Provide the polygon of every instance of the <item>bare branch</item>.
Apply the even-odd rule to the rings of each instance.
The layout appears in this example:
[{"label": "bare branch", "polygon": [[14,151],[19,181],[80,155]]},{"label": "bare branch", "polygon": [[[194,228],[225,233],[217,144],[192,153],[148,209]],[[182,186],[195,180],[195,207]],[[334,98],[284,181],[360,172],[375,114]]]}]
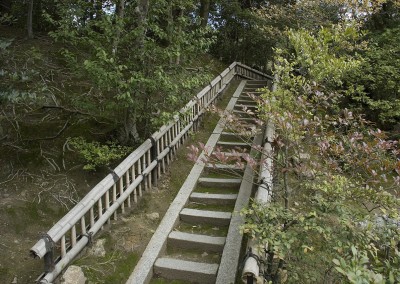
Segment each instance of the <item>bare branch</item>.
[{"label": "bare branch", "polygon": [[30,142],[34,141],[51,140],[58,138],[65,130],[67,127],[70,121],[70,117],[71,118],[70,116],[67,121],[66,121],[64,125],[59,131],[56,135],[48,137],[39,138],[31,139],[27,139],[21,140],[24,142],[28,141]]}]

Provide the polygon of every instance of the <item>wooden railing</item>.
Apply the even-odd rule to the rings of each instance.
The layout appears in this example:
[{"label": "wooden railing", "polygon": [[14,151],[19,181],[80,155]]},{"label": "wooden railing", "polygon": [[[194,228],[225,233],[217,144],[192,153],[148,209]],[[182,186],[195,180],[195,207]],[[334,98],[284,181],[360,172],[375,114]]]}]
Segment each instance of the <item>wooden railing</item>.
[{"label": "wooden railing", "polygon": [[91,243],[93,238],[106,224],[110,224],[110,219],[117,219],[117,215],[125,212],[126,207],[131,207],[133,203],[137,203],[145,190],[151,190],[152,186],[157,184],[158,179],[165,171],[177,149],[187,138],[191,130],[196,128],[199,119],[207,109],[225,89],[235,76],[243,77],[249,79],[262,80],[271,79],[271,77],[235,61],[191,100],[170,123],[163,126],[134,151],[100,182],[73,208],[46,233],[29,251],[34,258],[44,259],[44,273],[36,280],[41,283],[51,283],[86,246]]}]

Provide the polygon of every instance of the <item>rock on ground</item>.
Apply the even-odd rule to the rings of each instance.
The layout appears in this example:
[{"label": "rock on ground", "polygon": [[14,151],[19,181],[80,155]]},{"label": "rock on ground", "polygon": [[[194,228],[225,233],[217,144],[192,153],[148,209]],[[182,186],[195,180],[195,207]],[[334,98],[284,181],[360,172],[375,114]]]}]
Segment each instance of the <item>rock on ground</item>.
[{"label": "rock on ground", "polygon": [[146,217],[150,220],[154,221],[159,220],[160,216],[159,217],[159,213],[155,212],[153,213],[147,214]]},{"label": "rock on ground", "polygon": [[89,248],[88,254],[97,257],[105,257],[106,253],[105,246],[106,239],[99,239],[95,241],[90,249]]},{"label": "rock on ground", "polygon": [[86,282],[86,278],[81,268],[78,266],[70,265],[64,274],[61,281],[62,284],[85,284]]}]

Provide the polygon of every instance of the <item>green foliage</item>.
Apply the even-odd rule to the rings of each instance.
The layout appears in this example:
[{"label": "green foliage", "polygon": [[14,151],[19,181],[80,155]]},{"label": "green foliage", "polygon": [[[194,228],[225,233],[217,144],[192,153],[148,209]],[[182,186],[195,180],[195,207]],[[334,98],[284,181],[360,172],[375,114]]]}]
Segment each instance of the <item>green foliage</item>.
[{"label": "green foliage", "polygon": [[[351,283],[398,283],[400,280],[399,265],[400,255],[396,247],[394,250],[394,257],[389,259],[382,263],[377,255],[377,248],[370,244],[369,250],[369,254],[362,250],[360,252],[355,246],[351,246],[351,252],[348,253],[345,258],[333,259],[333,263],[337,266],[335,268],[338,272],[347,277],[348,281]],[[379,264],[371,269],[370,263]],[[377,267],[377,269],[373,269]]]},{"label": "green foliage", "polygon": [[0,38],[0,49],[2,52],[8,48],[12,43],[14,40],[15,39]]},{"label": "green foliage", "polygon": [[362,103],[367,108],[374,112],[378,120],[383,123],[393,123],[400,120],[400,88],[398,83],[400,80],[400,57],[398,56],[400,49],[398,42],[400,41],[400,28],[387,29],[382,33],[371,34],[369,47],[365,52],[364,57],[365,59],[361,67],[355,75],[354,81],[358,84],[363,86],[356,96],[352,96],[353,99]]},{"label": "green foliage", "polygon": [[15,39],[0,38],[0,61],[1,65],[0,72],[0,101],[5,107],[13,105],[14,106],[23,104],[32,106],[37,105],[46,101],[45,86],[39,79],[41,74],[36,68],[35,64],[42,59],[42,54],[37,48],[33,47],[25,51],[23,55],[19,56],[16,55],[14,44]]},{"label": "green foliage", "polygon": [[[342,107],[343,101],[352,90],[346,89],[344,82],[347,76],[358,70],[363,61],[351,53],[360,47],[357,29],[349,25],[326,28],[322,27],[318,33],[301,30],[288,30],[288,37],[292,53],[277,49],[276,62],[276,73],[279,79],[277,91],[266,90],[258,104],[265,120],[270,120],[275,124],[274,156],[275,178],[273,202],[267,206],[254,203],[242,212],[248,220],[241,230],[259,242],[260,247],[268,247],[269,260],[274,259],[266,272],[268,280],[278,284],[278,275],[282,267],[286,267],[290,281],[298,283],[346,282],[353,283],[382,283],[383,279],[392,279],[388,283],[396,283],[399,259],[397,244],[400,234],[400,221],[398,211],[400,201],[397,194],[400,183],[400,170],[398,141],[390,141],[384,132],[372,128],[363,116]],[[382,225],[374,221],[381,219],[391,220]],[[336,269],[331,269],[333,263]]]},{"label": "green foliage", "polygon": [[[144,125],[139,129],[141,136],[145,137],[160,123],[160,119],[154,119],[156,113],[166,113],[161,117],[169,117],[168,113],[175,111],[184,105],[193,94],[194,90],[206,82],[211,77],[203,70],[193,74],[186,71],[185,66],[190,65],[191,60],[208,49],[212,39],[204,36],[207,30],[194,28],[190,13],[194,8],[192,1],[170,1],[159,0],[151,2],[147,11],[139,15],[138,3],[134,5],[125,5],[123,14],[98,12],[96,6],[85,1],[65,1],[57,3],[58,17],[54,17],[50,12],[46,16],[49,22],[58,28],[50,33],[56,41],[65,43],[65,48],[61,51],[71,69],[83,78],[89,78],[102,98],[99,102],[91,101],[92,104],[101,103],[103,99],[109,101],[106,109],[111,116],[116,113],[125,115],[115,116],[118,125],[123,126],[125,132],[129,132],[130,124]],[[71,98],[72,104],[75,98]]]},{"label": "green foliage", "polygon": [[0,15],[0,25],[5,24],[11,24],[16,21],[14,17],[13,16],[13,15],[6,13]]},{"label": "green foliage", "polygon": [[94,170],[100,166],[107,166],[114,161],[122,158],[132,151],[132,148],[124,146],[118,145],[114,142],[109,141],[105,144],[101,144],[98,142],[87,142],[84,138],[80,137],[76,137],[68,139],[68,143],[75,148],[78,153],[86,160],[87,164],[82,167],[86,170]]},{"label": "green foliage", "polygon": [[[268,63],[273,55],[273,48],[278,46],[281,47],[286,47],[287,39],[285,32],[288,28],[297,29],[300,27],[309,30],[316,30],[321,26],[329,26],[338,22],[341,16],[341,12],[343,8],[341,1],[226,1],[217,1],[213,13],[212,21],[217,30],[217,40],[213,47],[212,52],[228,62],[235,60],[243,62],[251,66],[257,66],[260,68],[267,68]],[[249,5],[243,5],[244,2]]]}]

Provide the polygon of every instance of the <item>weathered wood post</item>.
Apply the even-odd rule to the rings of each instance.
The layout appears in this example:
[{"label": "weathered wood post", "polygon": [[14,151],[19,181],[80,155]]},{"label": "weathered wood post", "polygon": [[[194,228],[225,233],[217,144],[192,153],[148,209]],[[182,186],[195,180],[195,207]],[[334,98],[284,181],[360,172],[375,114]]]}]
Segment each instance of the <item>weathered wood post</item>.
[{"label": "weathered wood post", "polygon": [[41,238],[44,240],[47,253],[44,256],[44,263],[45,269],[44,267],[45,273],[48,273],[54,270],[55,265],[54,260],[54,243],[50,236],[46,234]]}]

